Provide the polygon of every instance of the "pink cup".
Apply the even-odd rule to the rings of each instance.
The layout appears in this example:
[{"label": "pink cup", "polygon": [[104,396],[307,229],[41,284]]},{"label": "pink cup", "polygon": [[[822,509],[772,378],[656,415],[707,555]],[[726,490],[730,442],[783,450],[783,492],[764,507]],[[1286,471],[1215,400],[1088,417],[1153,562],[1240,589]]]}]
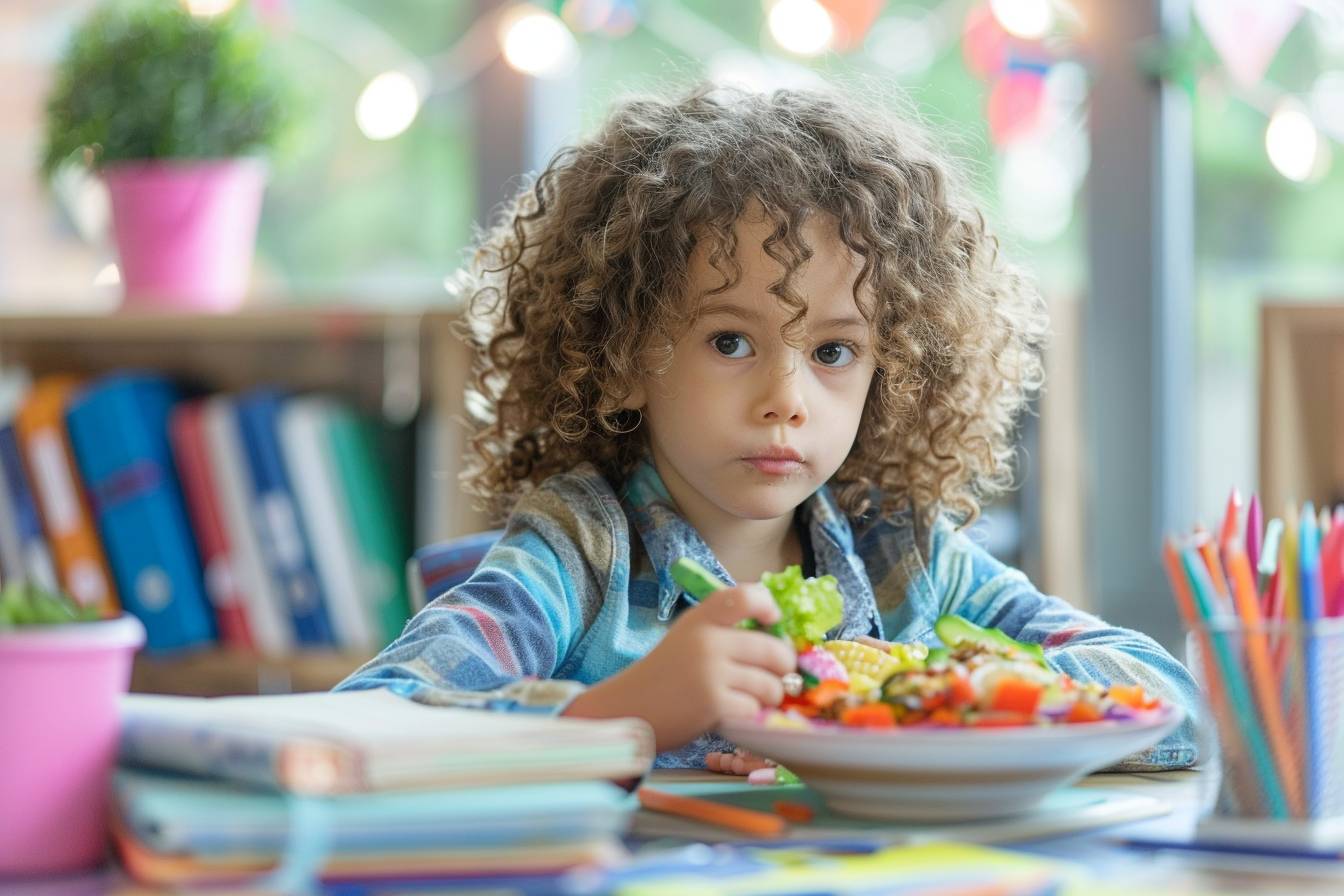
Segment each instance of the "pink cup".
[{"label": "pink cup", "polygon": [[209,160],[173,160],[114,163],[103,168],[103,178],[108,188],[127,307],[166,308],[219,312],[233,310],[242,304],[247,292],[266,174],[265,162],[254,158]]},{"label": "pink cup", "polygon": [[56,626],[34,626],[0,632],[0,876],[80,871],[101,863],[106,849],[106,809],[110,771],[115,759],[119,729],[117,697],[128,689],[132,656],[145,641],[145,630],[139,620],[126,614],[118,619]]}]

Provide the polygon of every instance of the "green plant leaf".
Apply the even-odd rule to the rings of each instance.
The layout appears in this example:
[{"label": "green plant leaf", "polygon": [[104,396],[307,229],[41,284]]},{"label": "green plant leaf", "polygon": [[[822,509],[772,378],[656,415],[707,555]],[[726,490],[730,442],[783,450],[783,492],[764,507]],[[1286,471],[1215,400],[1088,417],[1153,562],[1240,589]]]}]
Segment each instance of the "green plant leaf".
[{"label": "green plant leaf", "polygon": [[221,159],[263,153],[283,138],[296,96],[263,31],[241,4],[225,14],[213,17],[193,16],[180,3],[163,0],[112,0],[99,6],[76,32],[56,71],[54,87],[48,98],[42,170],[49,177],[71,157],[89,160],[98,166],[121,161],[167,159]]}]

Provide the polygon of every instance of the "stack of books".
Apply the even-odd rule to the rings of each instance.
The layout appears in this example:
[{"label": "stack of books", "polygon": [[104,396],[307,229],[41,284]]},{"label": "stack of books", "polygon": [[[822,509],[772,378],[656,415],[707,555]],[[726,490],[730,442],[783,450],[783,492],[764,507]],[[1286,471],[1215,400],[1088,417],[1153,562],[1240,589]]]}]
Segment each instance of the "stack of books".
[{"label": "stack of books", "polygon": [[25,580],[65,591],[108,616],[127,610],[145,623],[149,652],[166,652],[216,643],[278,656],[303,648],[335,648],[369,653],[398,636],[410,612],[403,569],[409,551],[408,522],[398,514],[374,425],[334,399],[261,388],[240,394],[193,395],[155,374],[124,372],[87,380],[72,376],[29,377],[20,370],[0,371],[0,580]]},{"label": "stack of books", "polygon": [[421,705],[384,690],[258,697],[191,698],[128,694],[121,704],[123,731],[113,793],[113,838],[123,865],[138,882],[163,886],[248,883],[295,890],[313,882],[400,881],[553,874],[580,866],[609,864],[624,857],[621,841],[635,806],[622,786],[647,772],[655,755],[651,729],[638,719],[592,721]]}]

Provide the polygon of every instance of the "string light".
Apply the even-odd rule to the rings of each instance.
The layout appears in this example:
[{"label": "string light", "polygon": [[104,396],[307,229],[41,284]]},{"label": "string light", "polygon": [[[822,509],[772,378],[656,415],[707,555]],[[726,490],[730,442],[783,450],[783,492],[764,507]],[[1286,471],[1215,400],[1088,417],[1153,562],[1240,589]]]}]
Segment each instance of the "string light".
[{"label": "string light", "polygon": [[817,55],[829,47],[834,35],[834,25],[827,10],[814,0],[778,0],[770,10],[768,17],[768,28],[775,41],[784,49],[799,55],[808,56]]},{"label": "string light", "polygon": [[1049,33],[1054,24],[1054,12],[1049,0],[991,0],[990,9],[1001,27],[1011,35],[1028,40],[1037,40]]},{"label": "string light", "polygon": [[417,117],[422,101],[422,92],[411,77],[400,71],[388,71],[380,74],[371,80],[361,93],[356,103],[355,116],[358,127],[365,136],[372,140],[378,141],[390,139],[404,132]]},{"label": "string light", "polygon": [[502,17],[498,32],[500,46],[505,60],[513,69],[537,77],[555,77],[566,73],[574,68],[578,60],[578,47],[573,35],[557,16],[538,8],[525,4],[513,8]]},{"label": "string light", "polygon": [[182,0],[182,5],[191,15],[204,18],[217,16],[226,12],[236,5],[236,0]]},{"label": "string light", "polygon": [[1300,101],[1288,97],[1281,100],[1273,112],[1265,133],[1265,147],[1272,165],[1285,177],[1296,182],[1305,182],[1318,172],[1321,150],[1321,141],[1318,131]]}]

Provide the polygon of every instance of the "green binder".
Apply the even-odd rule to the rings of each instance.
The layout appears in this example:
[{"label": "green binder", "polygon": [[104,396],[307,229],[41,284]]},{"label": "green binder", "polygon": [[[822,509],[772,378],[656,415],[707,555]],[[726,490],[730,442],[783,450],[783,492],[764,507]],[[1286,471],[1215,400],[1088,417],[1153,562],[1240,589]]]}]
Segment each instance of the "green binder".
[{"label": "green binder", "polygon": [[408,527],[394,510],[394,498],[376,449],[376,437],[371,424],[348,409],[337,408],[330,419],[328,432],[332,455],[359,550],[360,588],[373,610],[386,643],[399,636],[409,615],[409,601],[403,572],[409,554]]}]

